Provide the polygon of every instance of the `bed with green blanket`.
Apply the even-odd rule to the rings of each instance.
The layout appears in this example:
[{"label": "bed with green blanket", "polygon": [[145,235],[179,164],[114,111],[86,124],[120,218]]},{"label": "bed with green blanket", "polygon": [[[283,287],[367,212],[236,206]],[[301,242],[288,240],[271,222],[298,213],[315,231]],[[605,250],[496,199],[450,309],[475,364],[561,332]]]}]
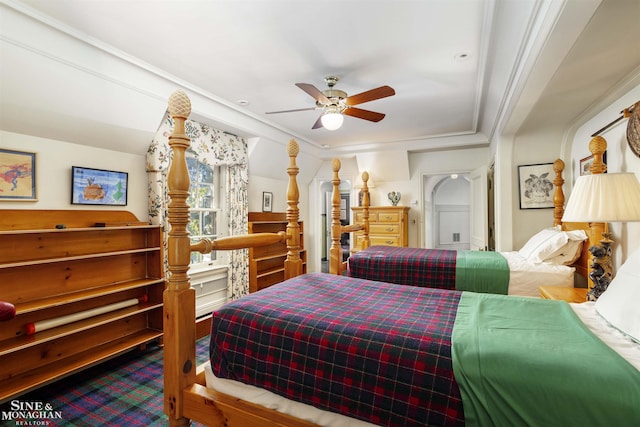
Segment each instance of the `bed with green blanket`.
[{"label": "bed with green blanket", "polygon": [[538,286],[574,286],[575,266],[545,262],[535,262],[521,255],[519,251],[504,252],[413,248],[377,245],[357,252],[349,257],[347,264],[347,274],[352,277],[398,284],[443,289],[538,297],[539,293]]},{"label": "bed with green blanket", "polygon": [[452,357],[455,377],[462,394],[466,426],[640,426],[640,372],[592,333],[566,302],[468,293],[464,293],[459,302],[452,338]]},{"label": "bed with green blanket", "polygon": [[347,417],[339,423],[311,420],[325,426],[343,425],[424,426],[594,426],[640,426],[640,371],[592,333],[566,302],[472,292],[464,292],[394,284],[321,273],[312,273],[295,277],[227,304],[213,314],[210,350],[212,387],[241,399],[248,399],[250,392],[243,388],[236,393],[225,388],[229,383],[258,387],[261,400],[267,392],[287,403],[257,402],[288,411],[294,402],[307,406],[300,412],[308,416],[310,407],[323,410],[321,420],[333,415]]}]

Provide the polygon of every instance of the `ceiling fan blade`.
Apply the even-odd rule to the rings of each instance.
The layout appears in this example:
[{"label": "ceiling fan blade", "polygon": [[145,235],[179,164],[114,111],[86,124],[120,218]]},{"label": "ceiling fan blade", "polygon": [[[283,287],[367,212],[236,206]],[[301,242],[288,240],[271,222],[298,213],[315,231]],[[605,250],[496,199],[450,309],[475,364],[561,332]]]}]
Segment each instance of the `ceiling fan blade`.
[{"label": "ceiling fan blade", "polygon": [[317,120],[312,127],[312,129],[316,129],[324,127],[323,126],[321,121],[322,115],[317,119]]},{"label": "ceiling fan blade", "polygon": [[330,100],[318,89],[314,86],[310,84],[302,83],[296,83],[295,85],[313,97],[317,101],[323,104],[329,104]]},{"label": "ceiling fan blade", "polygon": [[389,86],[382,86],[377,88],[354,95],[348,97],[345,101],[346,105],[351,106],[395,95],[395,90]]},{"label": "ceiling fan blade", "polygon": [[302,111],[315,110],[318,108],[316,107],[311,107],[309,108],[305,108],[288,110],[276,111],[269,112],[265,112],[265,114],[272,114],[285,113]]},{"label": "ceiling fan blade", "polygon": [[358,118],[375,122],[378,122],[384,118],[385,114],[380,113],[362,109],[353,107],[349,107],[344,110],[342,114]]}]

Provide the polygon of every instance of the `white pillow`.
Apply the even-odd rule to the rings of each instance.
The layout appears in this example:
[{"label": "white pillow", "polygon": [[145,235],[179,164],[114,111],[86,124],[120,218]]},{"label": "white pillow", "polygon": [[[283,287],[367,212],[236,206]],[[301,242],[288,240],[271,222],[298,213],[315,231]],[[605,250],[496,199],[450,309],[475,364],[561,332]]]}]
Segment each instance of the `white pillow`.
[{"label": "white pillow", "polygon": [[568,235],[557,228],[547,228],[542,230],[530,238],[527,242],[518,252],[525,258],[533,262],[542,262],[552,256],[566,244],[569,239]]},{"label": "white pillow", "polygon": [[582,246],[584,241],[587,240],[587,233],[583,230],[572,230],[570,231],[564,231],[569,240],[565,245],[549,256],[544,262],[554,265],[571,265],[579,258],[582,252]]},{"label": "white pillow", "polygon": [[583,241],[579,240],[572,240],[570,239],[566,245],[561,248],[558,253],[553,255],[545,260],[544,262],[553,265],[571,265],[581,256],[582,250]]},{"label": "white pillow", "polygon": [[612,325],[635,340],[640,342],[640,309],[638,308],[640,300],[640,249],[638,249],[627,259],[619,269],[607,289],[598,299],[595,303],[595,307],[598,313]]}]

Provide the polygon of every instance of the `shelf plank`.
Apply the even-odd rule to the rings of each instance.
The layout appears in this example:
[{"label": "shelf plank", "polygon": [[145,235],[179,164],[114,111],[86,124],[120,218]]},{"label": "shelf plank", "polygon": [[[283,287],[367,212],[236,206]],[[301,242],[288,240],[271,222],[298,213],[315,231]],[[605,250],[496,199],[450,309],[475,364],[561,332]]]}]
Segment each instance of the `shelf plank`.
[{"label": "shelf plank", "polygon": [[0,230],[0,235],[4,235],[19,234],[19,235],[30,234],[57,233],[63,233],[84,232],[88,231],[97,232],[108,230],[115,230],[148,229],[159,228],[159,225],[132,225],[128,226],[111,226],[101,227],[97,226],[91,227],[79,227],[58,229],[56,228],[34,229],[20,229]]},{"label": "shelf plank", "polygon": [[125,255],[142,253],[157,252],[161,251],[161,247],[146,247],[148,248],[143,248],[109,252],[102,252],[71,256],[39,259],[5,263],[0,264],[0,269],[22,267],[36,265],[74,261],[108,257]]},{"label": "shelf plank", "polygon": [[62,295],[58,295],[24,303],[15,305],[17,315],[76,302],[93,298],[99,295],[106,295],[133,289],[145,287],[155,284],[164,282],[163,278],[148,278],[102,286]]},{"label": "shelf plank", "polygon": [[0,356],[39,345],[43,343],[96,328],[111,323],[111,322],[162,307],[162,302],[158,303],[141,303],[135,306],[130,307],[89,318],[40,332],[36,332],[33,336],[23,335],[9,339],[0,342]]}]

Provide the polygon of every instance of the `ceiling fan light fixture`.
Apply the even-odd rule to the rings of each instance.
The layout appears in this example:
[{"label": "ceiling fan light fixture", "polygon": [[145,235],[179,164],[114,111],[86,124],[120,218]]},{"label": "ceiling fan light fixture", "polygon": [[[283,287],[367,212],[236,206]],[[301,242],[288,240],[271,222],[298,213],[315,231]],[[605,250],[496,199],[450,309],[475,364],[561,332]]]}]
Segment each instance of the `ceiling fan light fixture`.
[{"label": "ceiling fan light fixture", "polygon": [[339,129],[342,125],[344,120],[344,116],[337,112],[329,111],[323,114],[321,118],[321,122],[323,127],[330,131]]}]

